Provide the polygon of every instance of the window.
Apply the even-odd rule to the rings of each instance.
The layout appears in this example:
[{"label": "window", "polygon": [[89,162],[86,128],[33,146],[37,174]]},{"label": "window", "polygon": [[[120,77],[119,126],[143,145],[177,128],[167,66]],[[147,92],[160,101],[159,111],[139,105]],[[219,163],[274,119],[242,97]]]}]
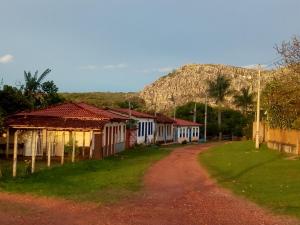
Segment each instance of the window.
[{"label": "window", "polygon": [[182,128],[179,129],[180,139],[182,136]]},{"label": "window", "polygon": [[141,135],[142,136],[144,136],[144,130],[145,126],[144,128],[144,122],[142,122]]},{"label": "window", "polygon": [[196,130],[196,137],[198,137],[198,132],[199,128],[195,128]]},{"label": "window", "polygon": [[152,134],[151,133],[151,122],[148,122],[148,135]]},{"label": "window", "polygon": [[148,133],[148,122],[145,122],[145,137]]},{"label": "window", "polygon": [[149,123],[151,124],[150,128],[151,126],[151,133],[149,134],[153,135],[153,122]]},{"label": "window", "polygon": [[138,122],[138,137],[142,136],[141,135],[141,122]]}]

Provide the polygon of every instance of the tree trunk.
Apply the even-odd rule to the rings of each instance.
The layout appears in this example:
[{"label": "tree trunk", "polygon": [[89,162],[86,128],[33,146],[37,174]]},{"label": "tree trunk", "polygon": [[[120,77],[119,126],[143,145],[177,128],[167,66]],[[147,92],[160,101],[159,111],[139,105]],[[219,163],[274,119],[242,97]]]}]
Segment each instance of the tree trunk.
[{"label": "tree trunk", "polygon": [[219,137],[219,141],[223,140],[222,139],[221,123],[221,106],[219,102],[218,105],[218,125]]}]

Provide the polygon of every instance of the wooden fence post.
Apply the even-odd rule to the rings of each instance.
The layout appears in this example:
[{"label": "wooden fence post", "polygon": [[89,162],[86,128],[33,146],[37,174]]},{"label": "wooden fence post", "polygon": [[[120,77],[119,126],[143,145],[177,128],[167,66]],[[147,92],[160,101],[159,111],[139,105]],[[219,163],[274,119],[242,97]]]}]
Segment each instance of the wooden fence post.
[{"label": "wooden fence post", "polygon": [[9,128],[7,129],[6,140],[6,159],[8,159],[9,153],[9,139],[10,137]]},{"label": "wooden fence post", "polygon": [[51,165],[51,151],[52,145],[51,136],[50,136],[48,131],[47,140],[48,138],[47,144],[48,142],[47,151],[47,166],[50,167]]},{"label": "wooden fence post", "polygon": [[65,141],[65,131],[63,131],[62,136],[62,150],[61,161],[61,165],[65,164],[64,163],[64,155]]},{"label": "wooden fence post", "polygon": [[16,177],[17,171],[17,159],[18,143],[18,132],[20,131],[16,130],[14,134],[14,144],[13,159],[13,177]]},{"label": "wooden fence post", "polygon": [[76,133],[74,130],[72,133],[72,140],[73,144],[72,149],[72,163],[76,162],[75,161],[75,149],[76,145],[75,147],[76,142],[75,141],[76,137]]},{"label": "wooden fence post", "polygon": [[91,130],[90,135],[90,148],[89,155],[89,159],[92,159],[93,153],[93,133]]},{"label": "wooden fence post", "polygon": [[83,142],[82,146],[83,144],[82,149],[82,155],[83,159],[85,156],[85,131],[83,131]]},{"label": "wooden fence post", "polygon": [[300,155],[300,141],[298,137],[297,142],[297,143],[296,147],[298,155]]},{"label": "wooden fence post", "polygon": [[34,173],[35,169],[36,150],[37,146],[37,138],[36,138],[37,136],[36,131],[33,131],[31,146],[32,147],[31,150],[32,160],[31,173]]}]

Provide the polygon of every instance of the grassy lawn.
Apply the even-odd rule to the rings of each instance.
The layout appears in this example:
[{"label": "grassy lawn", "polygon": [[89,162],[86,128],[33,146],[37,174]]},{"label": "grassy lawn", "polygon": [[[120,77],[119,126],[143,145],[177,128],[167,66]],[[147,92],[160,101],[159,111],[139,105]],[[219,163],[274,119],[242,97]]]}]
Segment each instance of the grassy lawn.
[{"label": "grassy lawn", "polygon": [[253,141],[243,141],[226,144],[215,147],[199,155],[199,160],[208,170],[213,178],[214,178],[223,186],[230,189],[237,194],[242,195],[278,213],[294,215],[300,218],[300,162],[299,158],[295,158],[291,159],[290,155],[281,154],[274,150],[269,150],[265,145],[258,151],[255,150]]},{"label": "grassy lawn", "polygon": [[20,176],[15,179],[6,177],[0,179],[0,191],[4,191],[22,193],[29,193],[38,195],[60,197],[67,199],[83,201],[91,201],[101,203],[109,203],[114,202],[138,192],[143,185],[142,179],[145,172],[151,164],[167,155],[172,147],[157,147],[139,147],[135,149],[123,152],[120,154],[106,158],[103,160],[87,160],[78,162],[74,164],[68,163],[63,166],[57,166],[53,168],[41,170],[32,175],[28,175]]}]

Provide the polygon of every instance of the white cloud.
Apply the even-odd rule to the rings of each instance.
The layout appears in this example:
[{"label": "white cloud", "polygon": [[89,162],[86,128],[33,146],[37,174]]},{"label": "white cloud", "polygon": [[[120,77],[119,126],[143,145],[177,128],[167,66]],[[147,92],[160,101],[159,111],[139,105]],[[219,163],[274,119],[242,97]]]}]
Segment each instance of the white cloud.
[{"label": "white cloud", "polygon": [[0,63],[4,64],[12,62],[14,60],[14,56],[9,54],[5,54],[7,55],[0,56]]},{"label": "white cloud", "polygon": [[108,69],[109,70],[116,69],[120,69],[128,67],[128,65],[124,63],[119,63],[121,64],[112,64],[103,66],[103,69]]},{"label": "white cloud", "polygon": [[97,66],[95,65],[84,65],[86,66],[81,66],[80,69],[85,70],[93,70],[97,69]]},{"label": "white cloud", "polygon": [[163,68],[158,68],[157,71],[160,72],[165,72],[163,73],[169,72],[173,70],[173,68],[169,67],[161,67]]},{"label": "white cloud", "polygon": [[144,73],[168,73],[170,72],[175,68],[171,67],[162,67],[160,68],[144,69],[139,71],[139,72]]}]

